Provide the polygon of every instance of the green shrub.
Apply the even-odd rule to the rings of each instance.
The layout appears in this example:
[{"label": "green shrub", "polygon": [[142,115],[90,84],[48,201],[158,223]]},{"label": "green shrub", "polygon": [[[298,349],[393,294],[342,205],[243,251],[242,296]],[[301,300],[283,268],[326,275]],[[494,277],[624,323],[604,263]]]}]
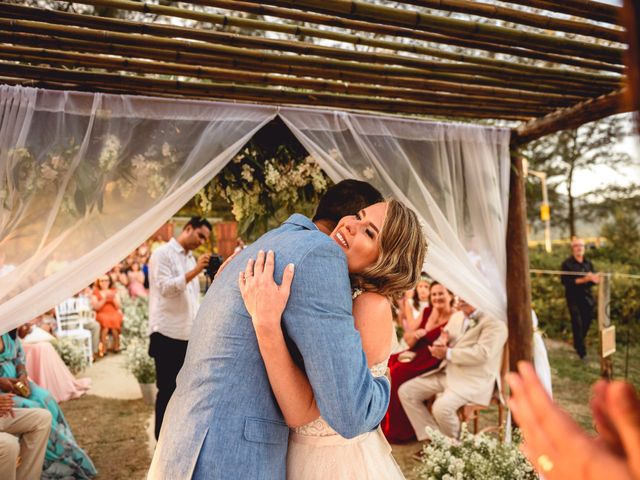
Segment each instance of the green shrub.
[{"label": "green shrub", "polygon": [[84,354],[82,342],[68,337],[62,337],[51,343],[69,369],[73,374],[77,374],[87,367],[87,359]]}]

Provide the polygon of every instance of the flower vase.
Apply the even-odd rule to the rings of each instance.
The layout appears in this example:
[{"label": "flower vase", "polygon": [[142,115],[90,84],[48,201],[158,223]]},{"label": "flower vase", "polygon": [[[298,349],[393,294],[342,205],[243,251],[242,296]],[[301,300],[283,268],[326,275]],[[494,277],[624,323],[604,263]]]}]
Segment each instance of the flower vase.
[{"label": "flower vase", "polygon": [[154,405],[156,401],[157,392],[156,383],[139,383],[140,388],[145,404],[150,405]]}]

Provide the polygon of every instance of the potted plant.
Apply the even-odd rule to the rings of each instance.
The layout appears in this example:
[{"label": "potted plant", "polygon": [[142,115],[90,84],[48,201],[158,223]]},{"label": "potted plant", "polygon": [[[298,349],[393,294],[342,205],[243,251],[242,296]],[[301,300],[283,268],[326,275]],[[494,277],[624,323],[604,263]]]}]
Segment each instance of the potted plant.
[{"label": "potted plant", "polygon": [[155,366],[152,358],[148,356],[148,342],[141,339],[136,339],[131,341],[127,347],[126,353],[128,362],[128,369],[134,376],[139,384],[145,403],[151,405],[155,403],[157,393],[156,384]]}]

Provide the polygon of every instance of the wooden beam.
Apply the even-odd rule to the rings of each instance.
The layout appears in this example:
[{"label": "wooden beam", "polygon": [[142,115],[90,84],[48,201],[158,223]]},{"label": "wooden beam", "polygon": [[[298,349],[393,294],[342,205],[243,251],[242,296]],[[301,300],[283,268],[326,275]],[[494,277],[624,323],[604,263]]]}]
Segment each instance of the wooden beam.
[{"label": "wooden beam", "polygon": [[[528,65],[495,59],[484,56],[467,55],[403,42],[383,40],[339,32],[335,30],[320,29],[286,23],[279,23],[204,12],[196,12],[182,8],[169,7],[122,0],[85,0],[86,4],[115,6],[128,11],[150,12],[160,15],[197,20],[227,27],[232,26],[254,30],[279,32],[297,36],[321,38],[358,45],[365,45],[385,50],[405,52],[450,60],[458,63],[480,65],[476,68],[458,66],[458,71],[491,76],[505,71],[520,72],[532,78],[567,80],[590,82],[605,82],[618,81],[615,76],[590,73],[572,70]],[[323,47],[303,42],[295,42],[251,36],[235,35],[229,33],[154,23],[138,22],[76,14],[8,4],[0,4],[0,13],[17,18],[74,26],[130,33],[138,33],[173,38],[184,38],[245,47],[286,51],[362,61],[365,55],[357,51]],[[418,67],[422,65],[431,68],[447,65],[424,61],[413,56],[401,56],[394,54],[373,55],[374,62]],[[207,4],[231,8],[239,2],[206,0]],[[371,57],[365,60],[371,62]]]},{"label": "wooden beam", "polygon": [[464,106],[373,97],[317,92],[299,92],[288,89],[221,83],[197,82],[151,78],[132,75],[122,75],[23,65],[0,61],[0,75],[18,79],[42,80],[49,83],[85,85],[99,91],[104,87],[119,89],[124,92],[129,90],[151,95],[158,93],[195,98],[221,98],[273,104],[307,105],[322,106],[393,113],[405,113],[473,118],[502,118],[514,120],[525,120],[527,116],[506,108],[503,114],[495,110],[490,113],[483,107]]},{"label": "wooden beam", "polygon": [[534,51],[524,47],[516,47],[442,35],[419,30],[344,18],[341,17],[267,5],[260,3],[250,3],[250,0],[241,1],[231,0],[184,0],[184,3],[221,8],[236,11],[241,11],[260,16],[269,16],[292,20],[304,24],[313,24],[331,26],[341,29],[374,33],[378,36],[384,36],[416,39],[424,43],[434,43],[442,45],[450,45],[490,52],[502,53],[517,57],[536,59],[555,64],[576,66],[582,68],[623,73],[623,68],[619,65],[597,61],[583,59],[570,56],[553,54],[542,51]]},{"label": "wooden beam", "polygon": [[340,16],[348,18],[404,27],[411,27],[425,31],[466,38],[471,38],[494,43],[500,43],[560,54],[568,54],[581,57],[615,63],[622,62],[623,49],[572,40],[554,36],[522,31],[498,26],[415,12],[357,1],[345,0],[251,0],[252,3],[258,2]]},{"label": "wooden beam", "polygon": [[533,330],[531,312],[531,289],[529,269],[529,260],[527,236],[527,224],[523,165],[522,158],[513,150],[511,159],[508,222],[506,242],[507,256],[507,309],[509,336],[508,341],[510,371],[515,371],[519,361],[533,361]]},{"label": "wooden beam", "polygon": [[11,32],[5,33],[0,32],[0,42],[22,46],[28,46],[47,49],[115,55],[132,58],[143,58],[161,61],[253,72],[265,74],[277,73],[289,76],[339,80],[346,83],[353,82],[366,84],[406,88],[423,91],[426,98],[433,92],[445,92],[462,94],[473,96],[497,97],[503,99],[528,100],[558,107],[573,105],[581,101],[584,97],[560,94],[532,92],[502,88],[469,85],[459,82],[450,82],[377,74],[343,71],[324,68],[301,67],[263,62],[231,56],[223,56],[208,54],[184,53],[178,50],[150,48],[137,46],[114,44],[32,34]]},{"label": "wooden beam", "polygon": [[562,0],[558,1],[552,0],[506,0],[510,3],[546,10],[555,13],[562,13],[595,21],[608,23],[616,25],[620,25],[620,8],[600,1],[582,0]]},{"label": "wooden beam", "polygon": [[625,90],[619,90],[615,92],[582,102],[572,107],[561,109],[546,116],[532,121],[517,128],[512,134],[512,142],[516,147],[557,131],[576,128],[584,124],[615,114],[631,111],[631,106],[624,102]]},{"label": "wooden beam", "polygon": [[536,13],[504,7],[479,1],[459,0],[402,0],[403,3],[444,11],[462,13],[492,19],[498,19],[513,23],[535,27],[547,30],[551,30],[593,37],[623,43],[625,38],[624,31],[591,23],[569,20],[550,15],[541,15]]},{"label": "wooden beam", "polygon": [[217,44],[178,39],[91,29],[68,26],[59,26],[41,22],[0,18],[0,25],[5,31],[24,32],[45,35],[50,35],[96,42],[120,44],[163,49],[169,48],[184,52],[238,57],[285,65],[293,65],[393,75],[417,78],[425,78],[505,88],[518,88],[524,90],[557,93],[566,93],[589,97],[610,91],[612,87],[601,85],[556,85],[552,82],[530,81],[526,79],[519,80],[508,74],[504,79],[439,71],[428,71],[424,69],[396,66],[380,65],[363,62],[347,61],[315,56],[279,54]]},{"label": "wooden beam", "polygon": [[258,73],[168,62],[160,62],[90,54],[86,54],[50,49],[38,49],[21,46],[12,46],[0,44],[0,58],[40,65],[45,64],[56,67],[62,66],[76,68],[104,69],[108,71],[127,71],[143,75],[150,74],[190,77],[213,81],[231,81],[239,84],[273,86],[284,86],[290,88],[378,97],[395,98],[403,98],[411,100],[437,102],[444,104],[457,105],[480,106],[490,112],[496,107],[502,110],[507,108],[535,116],[552,111],[553,107],[527,101],[480,97],[471,97],[464,95],[432,92],[428,95],[423,91],[392,87],[382,87],[373,85],[356,83],[352,84],[341,82]]},{"label": "wooden beam", "polygon": [[[67,26],[78,26],[125,33],[141,33],[169,38],[186,38],[242,48],[279,51],[376,64],[397,65],[432,71],[442,71],[499,78],[521,79],[524,72],[530,80],[538,79],[544,82],[578,87],[589,86],[615,87],[621,80],[618,76],[555,69],[546,67],[522,66],[516,63],[496,60],[490,62],[469,60],[477,57],[452,54],[436,55],[447,57],[457,63],[427,60],[415,56],[368,52],[316,45],[312,43],[277,39],[215,31],[103,18],[62,12],[49,12],[40,9],[0,4],[0,12],[18,13],[42,22],[52,23],[54,19]],[[124,0],[85,0],[87,4],[115,7],[129,11],[147,12],[182,18],[188,18],[220,25],[229,25],[261,30],[269,29],[265,22],[222,15],[198,12],[172,7],[146,4]],[[315,35],[315,30],[280,24],[280,32]],[[375,41],[381,47],[390,50],[396,49],[400,42],[387,42]],[[356,42],[348,34],[332,35],[333,40]],[[438,53],[437,49],[427,49],[429,54]]]},{"label": "wooden beam", "polygon": [[625,0],[623,17],[628,37],[629,46],[625,60],[628,66],[628,93],[625,98],[628,109],[636,112],[636,125],[639,136],[640,134],[640,33],[640,0]]}]

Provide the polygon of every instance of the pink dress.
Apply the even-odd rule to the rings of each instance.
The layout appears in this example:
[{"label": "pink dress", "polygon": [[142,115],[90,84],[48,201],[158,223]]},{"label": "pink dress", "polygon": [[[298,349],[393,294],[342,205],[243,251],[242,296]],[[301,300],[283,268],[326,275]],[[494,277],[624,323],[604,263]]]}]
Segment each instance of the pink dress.
[{"label": "pink dress", "polygon": [[140,296],[146,296],[148,295],[147,291],[144,286],[144,273],[141,271],[134,272],[133,270],[128,273],[128,278],[129,282],[128,287],[130,296],[133,298]]},{"label": "pink dress", "polygon": [[48,390],[57,402],[60,402],[79,397],[88,391],[91,386],[91,378],[76,379],[64,363],[50,342],[39,342],[37,343],[23,343],[22,345],[26,358],[26,367],[29,378],[38,385]]}]

